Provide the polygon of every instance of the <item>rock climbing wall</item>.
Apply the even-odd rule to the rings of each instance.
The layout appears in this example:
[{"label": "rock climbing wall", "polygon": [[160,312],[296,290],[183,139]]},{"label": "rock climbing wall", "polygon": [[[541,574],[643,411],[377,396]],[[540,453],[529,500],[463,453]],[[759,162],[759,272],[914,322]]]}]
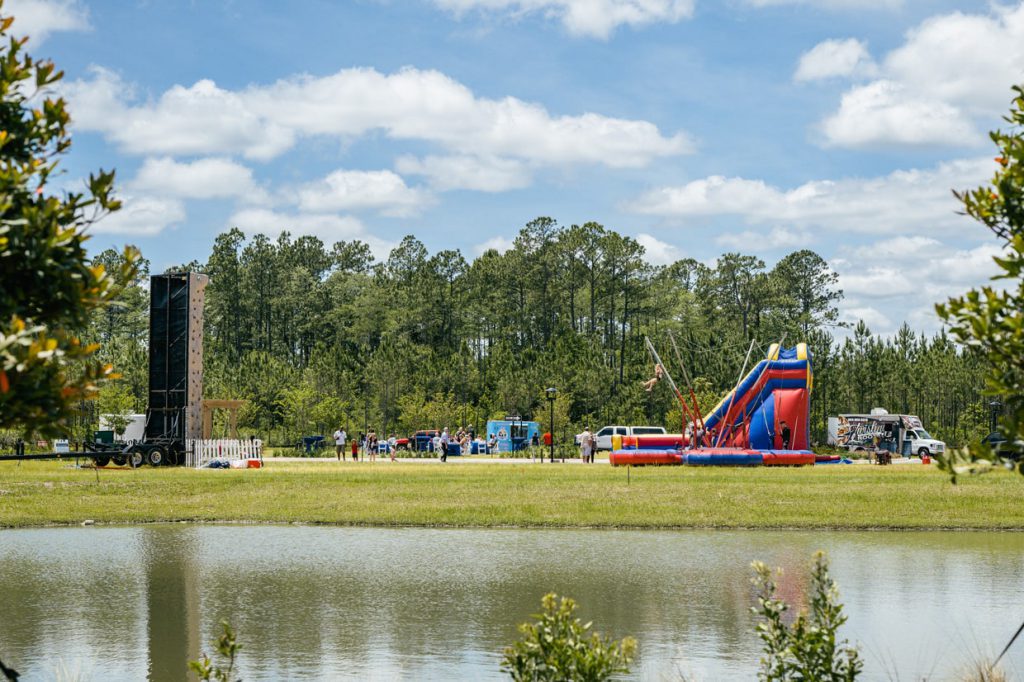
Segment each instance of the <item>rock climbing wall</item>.
[{"label": "rock climbing wall", "polygon": [[149,401],[145,434],[148,439],[197,439],[202,437],[202,373],[203,307],[208,276],[196,273],[168,273],[151,277]]},{"label": "rock climbing wall", "polygon": [[190,272],[188,291],[188,335],[187,394],[185,432],[185,439],[201,439],[203,435],[202,412],[203,380],[203,342],[204,330],[203,317],[205,298],[205,289],[209,280],[207,275]]}]

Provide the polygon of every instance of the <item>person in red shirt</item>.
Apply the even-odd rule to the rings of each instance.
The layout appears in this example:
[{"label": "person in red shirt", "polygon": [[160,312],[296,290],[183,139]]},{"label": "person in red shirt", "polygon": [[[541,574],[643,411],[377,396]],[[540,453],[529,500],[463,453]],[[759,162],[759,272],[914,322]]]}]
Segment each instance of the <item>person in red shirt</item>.
[{"label": "person in red shirt", "polygon": [[549,432],[545,432],[543,435],[543,442],[546,447],[550,447],[552,443],[552,434]]}]

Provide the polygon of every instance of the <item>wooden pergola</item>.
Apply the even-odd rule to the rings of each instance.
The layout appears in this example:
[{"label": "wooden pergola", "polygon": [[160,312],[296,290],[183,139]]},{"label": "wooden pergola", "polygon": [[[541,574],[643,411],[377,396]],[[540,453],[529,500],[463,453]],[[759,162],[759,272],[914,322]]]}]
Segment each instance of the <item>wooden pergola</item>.
[{"label": "wooden pergola", "polygon": [[230,437],[234,439],[238,439],[237,428],[237,410],[247,404],[248,400],[203,399],[202,402],[202,435],[203,439],[210,439],[212,436],[212,421],[213,411],[217,409],[225,409],[229,411],[229,427]]}]

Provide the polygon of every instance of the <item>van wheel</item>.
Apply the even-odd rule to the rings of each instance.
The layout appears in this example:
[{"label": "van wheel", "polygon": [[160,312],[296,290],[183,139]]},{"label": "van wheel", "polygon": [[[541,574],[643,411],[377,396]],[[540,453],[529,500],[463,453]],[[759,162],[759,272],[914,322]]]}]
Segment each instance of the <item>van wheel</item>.
[{"label": "van wheel", "polygon": [[931,454],[930,453],[928,449],[929,448],[923,447],[918,450],[918,455],[921,457],[929,456]]}]

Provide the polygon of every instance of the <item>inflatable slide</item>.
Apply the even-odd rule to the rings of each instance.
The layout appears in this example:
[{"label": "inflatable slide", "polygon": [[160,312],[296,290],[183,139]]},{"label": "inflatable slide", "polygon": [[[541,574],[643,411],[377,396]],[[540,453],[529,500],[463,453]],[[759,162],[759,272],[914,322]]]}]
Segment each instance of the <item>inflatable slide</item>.
[{"label": "inflatable slide", "polygon": [[[766,356],[704,418],[704,437],[692,442],[689,434],[627,437],[610,455],[612,465],[668,464],[744,466],[799,465],[815,463],[815,455],[810,451],[809,400],[813,384],[811,357],[806,345],[801,343],[792,348],[781,348],[777,343],[771,346]],[[784,433],[788,430],[788,442],[784,442]]]}]

